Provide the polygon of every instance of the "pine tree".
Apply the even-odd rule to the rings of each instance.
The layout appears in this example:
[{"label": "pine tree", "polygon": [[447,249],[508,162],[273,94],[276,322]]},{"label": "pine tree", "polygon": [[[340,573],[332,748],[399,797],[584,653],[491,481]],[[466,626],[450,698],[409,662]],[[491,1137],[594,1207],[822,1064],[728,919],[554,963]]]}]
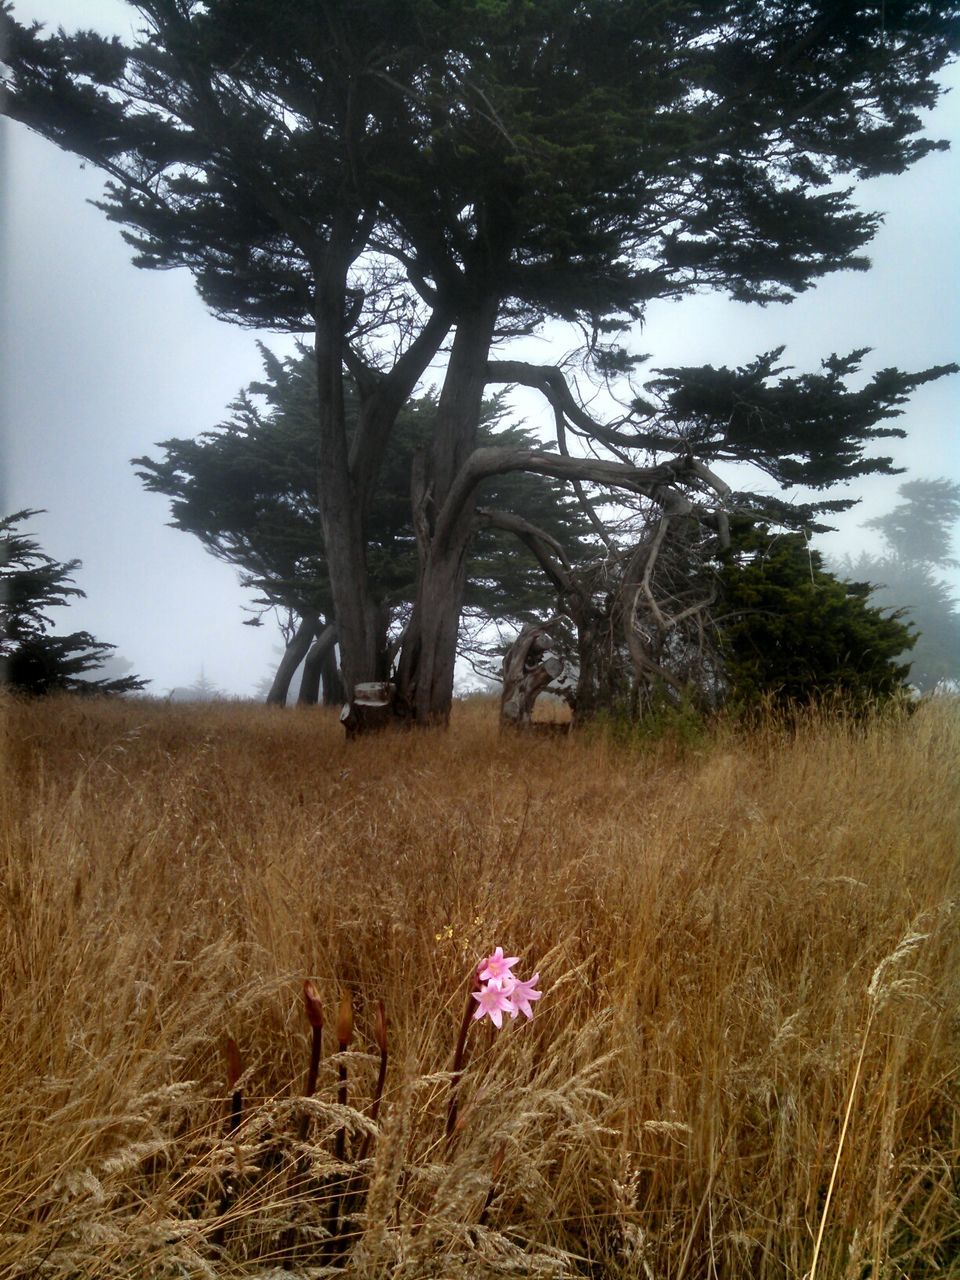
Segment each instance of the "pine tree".
[{"label": "pine tree", "polygon": [[87,674],[100,668],[116,647],[96,640],[85,630],[63,635],[51,634],[52,621],[47,611],[68,605],[72,600],[86,595],[75,583],[73,575],[80,566],[79,560],[59,562],[44,553],[36,541],[18,530],[17,526],[41,512],[27,508],[0,520],[0,678],[4,684],[22,693],[41,695],[59,691],[79,693],[125,693],[142,689],[147,681],[129,675],[116,679],[87,679]]}]

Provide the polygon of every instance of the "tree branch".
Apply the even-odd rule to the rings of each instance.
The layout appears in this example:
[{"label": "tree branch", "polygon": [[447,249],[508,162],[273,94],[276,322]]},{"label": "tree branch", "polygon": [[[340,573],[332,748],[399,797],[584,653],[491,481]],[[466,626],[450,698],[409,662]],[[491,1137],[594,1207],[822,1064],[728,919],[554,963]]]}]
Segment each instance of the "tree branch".
[{"label": "tree branch", "polygon": [[689,468],[688,459],[680,458],[654,466],[640,467],[589,458],[574,458],[537,450],[520,450],[501,447],[485,447],[476,450],[467,458],[454,480],[443,506],[437,517],[433,542],[437,548],[444,547],[451,537],[474,490],[481,481],[491,476],[518,470],[540,474],[567,481],[579,480],[622,489],[651,499],[668,514],[695,515],[704,523],[715,527],[717,521],[714,513],[700,510],[674,484]]},{"label": "tree branch", "polygon": [[528,547],[559,592],[566,594],[580,594],[571,574],[569,561],[560,543],[548,533],[520,516],[497,509],[478,508],[475,513],[478,524],[514,533],[523,544]]},{"label": "tree branch", "polygon": [[520,361],[489,361],[487,365],[487,382],[513,383],[530,387],[541,392],[552,406],[555,414],[560,414],[578,430],[605,443],[621,448],[651,448],[662,440],[647,433],[625,434],[594,420],[575,399],[562,372],[555,366],[539,366]]}]

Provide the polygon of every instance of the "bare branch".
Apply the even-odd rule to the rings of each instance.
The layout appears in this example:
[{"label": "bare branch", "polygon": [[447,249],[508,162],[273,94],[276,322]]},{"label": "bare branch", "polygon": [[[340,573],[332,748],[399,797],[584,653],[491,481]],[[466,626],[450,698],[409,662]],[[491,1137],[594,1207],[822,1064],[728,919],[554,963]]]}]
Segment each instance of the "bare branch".
[{"label": "bare branch", "polygon": [[554,366],[538,366],[520,361],[489,361],[487,365],[487,381],[497,383],[513,383],[530,387],[540,391],[557,413],[582,432],[607,444],[626,449],[640,448],[647,449],[654,447],[655,437],[647,433],[626,434],[598,422],[587,413],[574,397],[561,370]]},{"label": "bare branch", "polygon": [[[640,550],[646,552],[643,574],[638,588],[643,594],[662,632],[669,628],[669,624],[657,605],[651,589],[651,576],[669,526],[669,516],[664,515],[660,520],[654,537],[648,546]],[[636,592],[631,612],[635,615],[636,601]],[[631,575],[628,570],[628,580]]]},{"label": "bare branch", "polygon": [[[609,533],[597,514],[593,503],[589,500],[583,487],[579,480],[572,480],[572,487],[580,505],[598,536],[608,549],[612,549],[613,543]],[[563,410],[558,404],[553,403],[558,450],[563,457],[570,457],[566,441],[565,420]]]},{"label": "bare branch", "polygon": [[541,567],[560,592],[568,594],[579,594],[579,589],[570,572],[571,568],[569,561],[560,543],[549,534],[518,515],[496,509],[478,508],[475,514],[479,524],[501,529],[515,534],[529,549],[538,561]]},{"label": "bare branch", "polygon": [[676,483],[689,469],[689,461],[682,457],[654,466],[640,467],[590,458],[575,458],[538,450],[519,450],[502,447],[485,447],[476,450],[467,458],[454,480],[442,509],[437,517],[434,539],[435,545],[443,546],[452,535],[476,486],[487,477],[514,471],[525,471],[570,481],[579,480],[622,489],[651,499],[666,513],[674,515],[696,515],[702,522],[716,526],[714,513],[700,509],[676,487]]}]

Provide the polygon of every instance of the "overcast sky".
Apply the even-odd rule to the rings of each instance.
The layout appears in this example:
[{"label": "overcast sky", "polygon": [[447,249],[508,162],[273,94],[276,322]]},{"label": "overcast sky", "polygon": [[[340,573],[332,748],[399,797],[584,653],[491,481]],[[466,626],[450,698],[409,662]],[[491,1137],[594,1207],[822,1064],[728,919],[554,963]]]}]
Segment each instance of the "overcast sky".
[{"label": "overcast sky", "polygon": [[[166,527],[167,501],[144,491],[128,462],[170,436],[191,436],[218,423],[238,389],[260,374],[257,336],[282,353],[290,341],[224,324],[207,314],[186,271],[153,272],[134,269],[119,229],[87,202],[101,196],[103,176],[20,126],[4,120],[0,148],[3,184],[0,379],[3,425],[0,506],[7,512],[28,506],[48,510],[29,524],[51,556],[84,561],[76,580],[88,596],[60,614],[58,630],[83,628],[116,645],[157,695],[195,680],[202,665],[208,679],[230,694],[249,695],[275,661],[276,629],[242,627],[244,594],[233,570],[210,557],[193,538]],[[860,203],[887,216],[871,248],[872,272],[835,275],[788,307],[750,307],[711,297],[652,306],[633,348],[653,353],[651,364],[743,363],[759,352],[786,342],[785,360],[799,369],[813,369],[825,355],[870,345],[867,370],[894,365],[910,370],[960,359],[960,151],[931,155],[904,175],[862,184]],[[895,505],[897,485],[908,477],[945,476],[960,481],[960,377],[921,388],[900,423],[910,435],[887,449],[909,476],[873,479],[847,494],[864,499],[823,545],[833,552],[877,545],[860,522]],[[130,36],[132,8],[121,0],[16,0],[16,17]],[[953,92],[930,118],[931,136],[960,137],[960,93]],[[546,340],[527,349],[527,358],[551,359],[559,348]],[[960,73],[952,67],[946,81],[960,88]],[[522,414],[532,422],[531,401],[523,401]]]}]

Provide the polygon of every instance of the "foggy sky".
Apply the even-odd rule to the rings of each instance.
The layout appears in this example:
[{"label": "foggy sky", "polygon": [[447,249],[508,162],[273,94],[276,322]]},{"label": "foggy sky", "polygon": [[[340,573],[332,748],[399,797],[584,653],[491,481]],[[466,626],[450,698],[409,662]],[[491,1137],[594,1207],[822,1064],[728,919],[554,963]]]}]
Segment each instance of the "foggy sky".
[{"label": "foggy sky", "polygon": [[[118,228],[87,202],[102,195],[104,175],[10,121],[2,121],[0,148],[3,181],[0,388],[4,434],[0,446],[0,505],[6,513],[26,506],[48,508],[28,525],[49,555],[84,561],[76,580],[88,597],[55,614],[57,631],[84,629],[115,645],[157,694],[194,681],[200,670],[225,692],[247,696],[270,669],[280,633],[270,624],[258,630],[241,624],[250,595],[240,590],[235,571],[211,558],[194,538],[167,527],[168,500],[145,492],[128,462],[170,436],[192,436],[220,422],[237,390],[260,374],[256,337],[285,354],[292,340],[228,325],[209,316],[186,271],[155,272],[134,269]],[[885,224],[868,250],[875,264],[872,272],[836,274],[789,306],[753,307],[710,296],[651,307],[631,347],[653,354],[648,367],[685,363],[739,364],[786,342],[784,361],[804,371],[831,353],[872,346],[865,371],[895,365],[910,370],[960,359],[960,155],[955,151],[930,155],[904,175],[861,184],[857,198],[864,208],[885,210]],[[960,481],[960,377],[921,388],[899,421],[910,435],[873,451],[892,454],[908,475],[873,479],[834,495],[864,498],[821,545],[830,552],[877,548],[875,536],[858,525],[895,504],[897,487],[905,478],[942,475]],[[132,8],[119,0],[17,0],[15,16],[130,36]],[[960,95],[952,93],[931,116],[929,135],[956,140],[960,131]],[[517,355],[546,363],[574,341],[553,328],[547,340],[527,340]],[[536,401],[524,396],[520,411],[530,424],[538,423]],[[946,82],[960,87],[960,73],[953,67]],[[443,370],[436,368],[426,380],[437,384]]]}]

